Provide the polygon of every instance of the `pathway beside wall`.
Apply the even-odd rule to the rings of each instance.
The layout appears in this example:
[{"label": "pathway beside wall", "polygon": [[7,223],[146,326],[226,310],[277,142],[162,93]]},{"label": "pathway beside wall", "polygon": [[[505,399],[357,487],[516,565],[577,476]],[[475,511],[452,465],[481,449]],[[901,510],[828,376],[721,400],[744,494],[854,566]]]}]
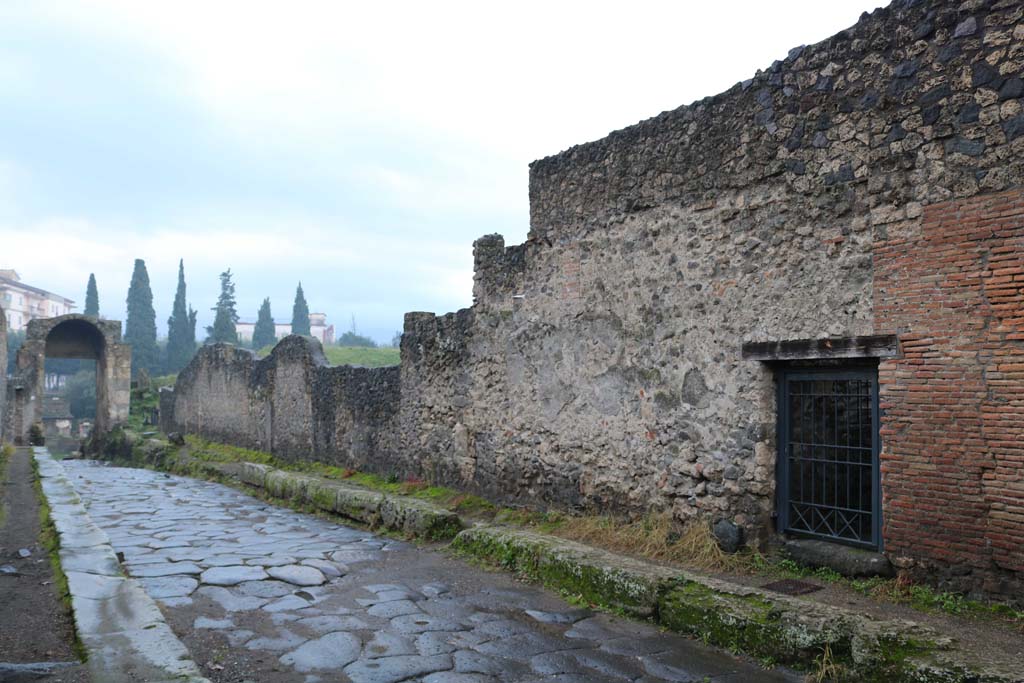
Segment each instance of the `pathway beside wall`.
[{"label": "pathway beside wall", "polygon": [[427,683],[481,683],[549,681],[598,683],[641,680],[647,683],[711,679],[736,683],[798,683],[800,676],[763,670],[755,664],[648,626],[572,607],[545,590],[522,585],[505,576],[473,568],[438,553],[269,505],[224,486],[143,470],[107,467],[84,461],[64,463],[94,522],[108,534],[115,549],[124,553],[126,568],[163,607],[169,623],[212,681],[258,680],[262,683],[333,680],[341,670],[355,683],[384,683],[416,678]]}]

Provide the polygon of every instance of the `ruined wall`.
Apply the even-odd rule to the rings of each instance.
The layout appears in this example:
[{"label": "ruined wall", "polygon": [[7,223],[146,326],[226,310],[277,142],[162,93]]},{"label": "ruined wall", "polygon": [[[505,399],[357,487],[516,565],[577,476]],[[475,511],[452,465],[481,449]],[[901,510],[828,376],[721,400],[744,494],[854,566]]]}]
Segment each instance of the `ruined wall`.
[{"label": "ruined wall", "polygon": [[7,323],[6,314],[2,307],[0,307],[0,443],[3,443],[6,437],[6,428],[5,426],[7,398]]},{"label": "ruined wall", "polygon": [[[530,166],[531,232],[527,244],[506,250],[496,236],[476,244],[476,301],[469,326],[445,337],[449,325],[438,324],[436,347],[465,366],[456,380],[441,353],[416,384],[416,394],[461,399],[419,414],[418,430],[446,447],[424,455],[445,463],[456,456],[466,479],[484,488],[498,480],[506,494],[605,509],[665,508],[681,518],[700,513],[728,517],[755,533],[770,527],[774,487],[774,398],[770,369],[739,358],[742,342],[881,333],[873,313],[872,258],[874,241],[920,217],[923,204],[1003,188],[1021,181],[1022,160],[1010,147],[1024,130],[1020,107],[1020,3],[897,3],[820,45],[793,50],[787,58],[726,93],[665,114]],[[430,325],[418,319],[413,333]],[[475,475],[472,464],[489,468]]]},{"label": "ruined wall", "polygon": [[[994,592],[1006,592],[1020,574],[1020,514],[1018,450],[1007,444],[1018,436],[1022,418],[1011,396],[1024,391],[1015,363],[996,356],[1019,352],[1020,339],[977,329],[977,310],[991,326],[1001,314],[1020,317],[1019,290],[993,305],[991,285],[959,288],[952,304],[926,310],[911,282],[959,282],[1022,247],[1018,236],[973,237],[945,247],[946,208],[970,197],[984,203],[1024,181],[1024,4],[1018,0],[898,1],[821,44],[800,48],[733,89],[532,164],[530,175],[531,227],[527,243],[509,248],[496,234],[475,243],[474,307],[442,316],[414,312],[406,317],[400,370],[366,375],[366,400],[347,376],[328,380],[318,362],[258,365],[249,358],[217,365],[210,350],[193,362],[211,366],[179,381],[174,413],[184,425],[231,441],[361,466],[346,440],[352,424],[364,427],[375,448],[366,468],[422,476],[510,500],[604,511],[669,510],[680,521],[696,515],[730,520],[757,538],[771,531],[775,483],[775,393],[771,368],[740,356],[743,343],[881,334],[901,334],[906,355],[882,365],[885,542],[900,563],[971,571]],[[987,378],[989,393],[943,413],[915,413],[918,388],[907,380],[918,345],[948,325],[963,325],[955,339],[926,352]],[[948,368],[920,378],[935,398],[950,390]],[[929,528],[918,505],[949,508],[949,519]],[[339,416],[365,400],[375,412],[339,427]],[[959,468],[965,483],[951,488],[941,474]],[[949,545],[943,539],[979,533],[983,541]],[[207,409],[188,382],[215,392]],[[942,269],[946,248],[954,249],[957,272]],[[335,442],[321,439],[334,414]],[[967,353],[974,344],[987,349],[985,358]],[[935,543],[913,542],[928,528]],[[937,451],[938,431],[953,434]]]},{"label": "ruined wall", "polygon": [[394,444],[397,426],[399,371],[397,367],[373,369],[346,367],[329,367],[318,341],[291,335],[278,344],[267,358],[257,360],[252,352],[224,344],[202,347],[178,378],[173,392],[161,392],[161,423],[164,430],[198,434],[227,443],[268,451],[286,459],[308,459],[384,473],[395,469],[389,455],[400,451]]}]

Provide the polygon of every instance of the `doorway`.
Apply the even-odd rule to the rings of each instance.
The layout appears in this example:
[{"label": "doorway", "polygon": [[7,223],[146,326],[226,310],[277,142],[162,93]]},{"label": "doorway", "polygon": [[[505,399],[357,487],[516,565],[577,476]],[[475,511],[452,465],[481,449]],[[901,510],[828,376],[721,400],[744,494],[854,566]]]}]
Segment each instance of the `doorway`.
[{"label": "doorway", "polygon": [[880,448],[877,368],[786,368],[779,372],[778,423],[779,462],[778,469],[778,496],[779,530],[784,533],[827,540],[877,550],[881,550],[881,509],[879,455]]}]

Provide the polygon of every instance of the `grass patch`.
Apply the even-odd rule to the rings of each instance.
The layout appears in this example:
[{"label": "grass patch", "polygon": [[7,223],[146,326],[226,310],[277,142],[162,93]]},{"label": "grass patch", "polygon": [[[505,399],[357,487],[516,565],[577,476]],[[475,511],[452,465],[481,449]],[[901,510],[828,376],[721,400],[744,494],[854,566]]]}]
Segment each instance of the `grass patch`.
[{"label": "grass patch", "polygon": [[375,491],[392,495],[406,496],[430,502],[438,506],[461,514],[490,519],[498,508],[484,498],[445,487],[431,485],[419,479],[400,480],[395,476],[388,477],[310,461],[291,462],[283,460],[265,452],[217,443],[189,435],[186,439],[189,455],[196,459],[212,462],[251,462],[264,464],[283,470],[303,473],[334,480],[342,480]]},{"label": "grass patch", "polygon": [[60,544],[59,535],[53,523],[49,504],[43,492],[37,464],[33,457],[32,461],[33,475],[33,486],[39,503],[40,543],[47,553],[54,578],[54,588],[71,625],[73,636],[71,645],[78,659],[84,663],[87,659],[87,651],[80,639],[74,619],[72,601],[67,579],[61,565],[59,556]]},{"label": "grass patch", "polygon": [[894,579],[871,578],[845,581],[855,591],[881,601],[907,605],[919,611],[933,613],[943,613],[955,616],[1002,621],[1011,624],[1024,632],[1024,611],[1015,609],[1005,604],[985,602],[970,599],[961,594],[945,591],[938,591],[929,586],[915,583],[902,575]]},{"label": "grass patch", "polygon": [[[400,361],[400,349],[390,347],[346,347],[331,345],[323,346],[324,355],[332,366],[349,365],[368,367],[381,367],[398,365]],[[262,358],[270,354],[274,346],[267,346],[257,351],[257,357]]]},{"label": "grass patch", "polygon": [[813,578],[825,582],[842,585],[879,602],[905,605],[923,613],[942,613],[953,616],[1004,622],[1017,628],[1024,632],[1024,611],[999,603],[972,600],[961,594],[947,591],[940,591],[926,585],[913,582],[907,575],[901,574],[894,578],[874,577],[859,579],[847,578],[828,568],[823,567],[813,568],[802,566],[789,559],[780,559],[766,564],[764,571],[785,578]]}]

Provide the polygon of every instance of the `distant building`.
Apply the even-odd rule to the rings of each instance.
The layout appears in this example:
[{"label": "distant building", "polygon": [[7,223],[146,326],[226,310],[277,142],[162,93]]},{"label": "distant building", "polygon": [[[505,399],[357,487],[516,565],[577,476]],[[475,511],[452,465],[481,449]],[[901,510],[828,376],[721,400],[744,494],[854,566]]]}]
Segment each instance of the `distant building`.
[{"label": "distant building", "polygon": [[16,271],[12,269],[0,269],[0,305],[6,313],[9,331],[23,331],[30,320],[38,318],[51,318],[71,313],[75,307],[74,301],[62,296],[22,283]]},{"label": "distant building", "polygon": [[[334,344],[335,340],[335,333],[333,324],[328,326],[325,313],[309,313],[311,336],[317,338],[324,345]],[[255,322],[241,322],[236,323],[236,331],[240,342],[251,342],[255,327]],[[280,339],[291,334],[291,323],[275,323],[275,337]]]}]

